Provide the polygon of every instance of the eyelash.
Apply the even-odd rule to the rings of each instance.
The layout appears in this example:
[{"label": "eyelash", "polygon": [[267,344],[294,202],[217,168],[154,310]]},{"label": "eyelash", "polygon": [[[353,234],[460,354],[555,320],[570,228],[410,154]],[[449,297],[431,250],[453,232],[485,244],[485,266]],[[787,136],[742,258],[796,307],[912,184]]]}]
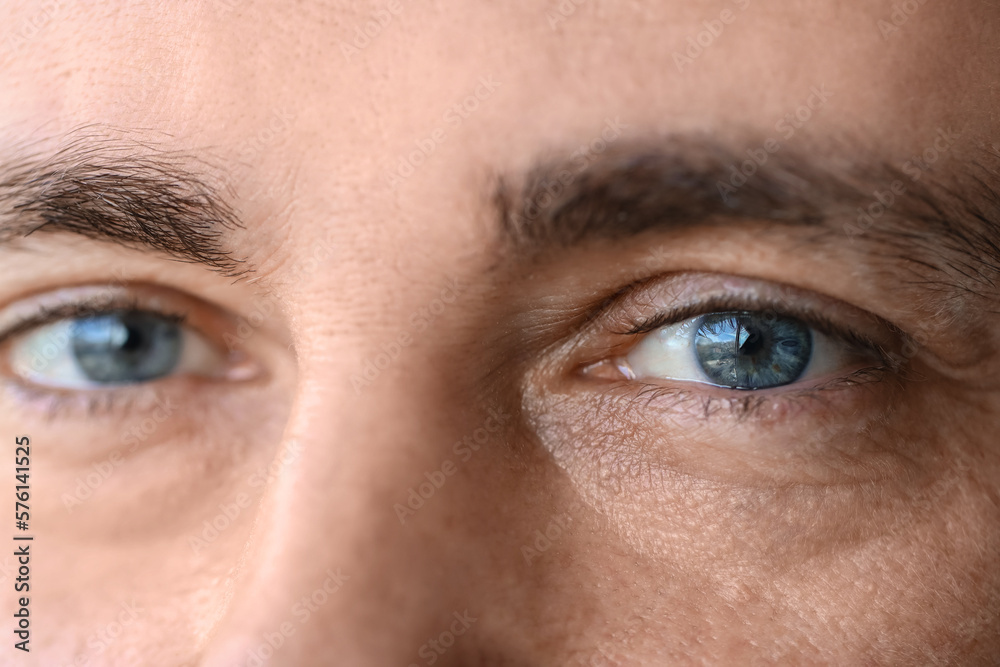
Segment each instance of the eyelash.
[{"label": "eyelash", "polygon": [[[613,332],[617,335],[637,338],[663,327],[708,313],[735,310],[770,312],[778,316],[795,318],[832,337],[870,352],[880,361],[880,365],[860,369],[850,374],[810,388],[748,395],[743,392],[723,396],[703,395],[686,388],[645,385],[636,397],[648,402],[669,394],[683,400],[695,398],[703,402],[702,412],[707,419],[719,409],[712,407],[721,401],[728,405],[737,417],[745,418],[779,396],[784,400],[805,400],[819,398],[828,390],[847,385],[864,384],[884,379],[888,371],[898,370],[899,364],[883,347],[865,335],[850,330],[814,311],[791,309],[751,295],[730,295],[713,296],[703,301],[659,312],[652,316],[628,322],[626,330]],[[0,332],[0,348],[18,335],[61,320],[100,316],[125,312],[138,312],[156,316],[172,323],[182,325],[188,322],[189,313],[150,308],[133,296],[118,296],[100,305],[85,301],[42,308],[36,313],[21,319]],[[45,401],[47,413],[53,418],[71,403],[84,401],[83,410],[90,416],[125,409],[135,401],[136,388],[107,388],[81,392],[69,392],[33,387],[17,383],[20,390],[33,401]],[[877,318],[873,318],[888,329],[899,331]]]},{"label": "eyelash", "polygon": [[[637,337],[651,332],[665,326],[673,325],[692,318],[717,312],[742,311],[772,313],[776,316],[796,319],[833,338],[872,353],[888,368],[896,367],[896,363],[891,354],[881,345],[867,336],[847,328],[817,312],[804,309],[798,311],[782,306],[777,306],[772,302],[751,296],[735,295],[718,295],[699,302],[660,312],[651,317],[631,321],[628,330],[617,332],[617,335]],[[889,329],[894,329],[890,324],[875,317],[877,323]]]},{"label": "eyelash", "polygon": [[126,313],[141,313],[155,316],[173,324],[183,325],[188,321],[189,313],[154,309],[142,305],[139,299],[132,297],[116,298],[110,303],[96,307],[86,302],[69,303],[43,308],[36,313],[21,319],[0,333],[0,345],[4,344],[14,337],[27,331],[66,319],[79,319]]},{"label": "eyelash", "polygon": [[[6,376],[5,380],[9,388],[21,394],[27,402],[40,406],[48,420],[55,420],[62,412],[77,411],[90,417],[105,415],[119,415],[129,412],[132,405],[153,391],[148,385],[97,388],[85,391],[73,391],[37,386]],[[99,306],[92,301],[81,301],[40,308],[36,313],[23,317],[0,332],[0,349],[16,337],[33,330],[66,319],[79,319],[123,313],[142,313],[155,316],[173,324],[183,325],[188,322],[189,314],[185,312],[151,308],[145,305],[135,295],[117,295],[109,300],[102,300]]]},{"label": "eyelash", "polygon": [[[638,306],[628,306],[626,312],[615,316],[609,311],[604,314],[619,323],[605,325],[608,333],[625,342],[613,343],[606,347],[618,350],[613,356],[622,356],[645,335],[660,328],[713,312],[742,311],[772,313],[776,316],[794,318],[830,337],[871,355],[872,363],[849,373],[809,386],[797,387],[793,385],[756,391],[692,388],[686,384],[678,383],[667,385],[635,380],[613,380],[619,389],[628,388],[633,400],[644,406],[669,399],[673,408],[687,402],[707,421],[725,409],[736,422],[751,418],[765,408],[782,405],[794,408],[814,401],[826,405],[837,397],[836,390],[851,386],[870,385],[901,375],[904,366],[891,350],[907,339],[897,327],[873,314],[865,313],[874,328],[885,331],[894,338],[889,347],[863,333],[838,322],[806,304],[791,306],[782,299],[762,297],[752,294],[729,294],[714,295],[679,307],[666,309],[645,317],[637,314]],[[611,357],[603,354],[599,362],[597,357],[578,367],[583,371],[609,362]],[[642,284],[619,292],[618,298],[624,300],[644,289]]]},{"label": "eyelash", "polygon": [[[788,389],[773,392],[768,390],[763,390],[759,392],[731,391],[725,396],[718,396],[679,386],[666,386],[643,383],[633,400],[645,402],[647,406],[652,402],[669,396],[675,398],[675,405],[688,401],[699,401],[701,406],[699,411],[707,421],[720,410],[729,409],[731,415],[738,421],[744,420],[752,417],[765,407],[772,406],[782,401],[789,405],[796,405],[811,401],[820,402],[829,396],[829,392],[847,386],[858,386],[884,381],[891,371],[887,366],[874,366],[859,369],[845,376],[833,378],[822,384],[806,388]],[[634,380],[627,383],[634,384]]]}]

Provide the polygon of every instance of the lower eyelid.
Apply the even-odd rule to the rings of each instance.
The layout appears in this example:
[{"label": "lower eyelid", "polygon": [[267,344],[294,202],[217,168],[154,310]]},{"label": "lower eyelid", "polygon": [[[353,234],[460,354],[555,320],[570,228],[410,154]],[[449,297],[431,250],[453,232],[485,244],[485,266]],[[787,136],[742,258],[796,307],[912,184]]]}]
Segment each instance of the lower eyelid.
[{"label": "lower eyelid", "polygon": [[846,370],[800,383],[755,390],[734,389],[695,381],[649,378],[645,379],[626,379],[616,370],[608,370],[597,365],[585,370],[581,377],[582,382],[599,384],[604,389],[588,389],[584,391],[605,391],[616,397],[611,404],[624,405],[617,400],[625,400],[629,411],[638,410],[648,411],[654,418],[657,412],[671,415],[671,420],[680,415],[701,422],[711,421],[715,418],[743,420],[754,417],[773,422],[800,416],[815,416],[810,411],[819,410],[824,411],[843,410],[846,415],[854,410],[851,406],[857,398],[854,392],[886,381],[892,374],[892,370],[880,364],[859,363]]},{"label": "lower eyelid", "polygon": [[633,382],[649,387],[656,387],[666,389],[682,387],[686,390],[716,399],[742,400],[752,397],[776,400],[787,398],[793,400],[802,397],[822,397],[825,393],[854,387],[884,380],[892,370],[883,365],[867,363],[858,363],[835,372],[785,385],[760,389],[735,389],[703,382],[662,378],[635,379]]},{"label": "lower eyelid", "polygon": [[[856,377],[850,388],[842,380],[804,389],[778,391],[730,392],[683,383],[651,383],[616,381],[570,380],[570,384],[534,385],[529,389],[527,418],[543,444],[565,468],[591,471],[596,483],[609,478],[599,470],[613,466],[612,478],[635,493],[656,476],[688,476],[735,488],[760,485],[772,488],[776,482],[826,485],[853,484],[880,479],[906,458],[868,431],[881,425],[896,401],[900,385],[886,381],[893,375],[874,371],[869,378]],[[638,477],[629,478],[630,471],[642,471]]]}]

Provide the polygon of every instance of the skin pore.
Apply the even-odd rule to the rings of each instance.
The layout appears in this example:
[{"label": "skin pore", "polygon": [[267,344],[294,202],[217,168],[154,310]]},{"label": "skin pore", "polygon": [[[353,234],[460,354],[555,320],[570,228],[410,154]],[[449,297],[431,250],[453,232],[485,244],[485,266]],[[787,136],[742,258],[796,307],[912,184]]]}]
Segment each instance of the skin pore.
[{"label": "skin pore", "polygon": [[[2,492],[14,494],[13,437],[31,437],[31,653],[6,648],[2,663],[46,665],[555,665],[990,664],[1000,652],[1000,404],[996,255],[998,7],[986,2],[925,3],[731,0],[696,2],[218,2],[172,4],[3,2],[0,14],[0,428],[12,452]],[[631,377],[620,368],[653,322],[731,311],[793,316],[847,347],[836,366],[789,386],[735,391],[687,379]],[[150,382],[99,388],[68,387],[53,358],[67,353],[55,323],[117,309],[152,311],[177,320],[210,350],[184,370]],[[17,609],[14,560],[0,558],[3,610]]]}]

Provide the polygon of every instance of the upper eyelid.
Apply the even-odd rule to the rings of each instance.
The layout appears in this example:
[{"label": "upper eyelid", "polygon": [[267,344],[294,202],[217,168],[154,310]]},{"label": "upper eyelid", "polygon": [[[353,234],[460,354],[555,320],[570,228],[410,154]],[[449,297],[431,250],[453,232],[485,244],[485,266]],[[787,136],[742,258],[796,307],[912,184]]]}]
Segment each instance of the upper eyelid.
[{"label": "upper eyelid", "polygon": [[[65,354],[71,347],[65,323],[71,320],[110,315],[146,314],[179,327],[187,337],[184,348],[187,361],[211,359],[208,366],[199,363],[189,368],[182,362],[178,368],[184,374],[193,374],[208,378],[238,381],[266,377],[263,366],[252,356],[223,343],[218,332],[212,333],[212,321],[222,321],[225,317],[217,313],[190,316],[198,323],[190,325],[188,313],[143,303],[135,294],[126,296],[94,308],[93,300],[70,302],[40,309],[33,315],[23,318],[0,334],[0,376],[11,372],[21,376],[11,359],[23,345],[34,346],[43,345],[42,355],[46,361],[50,361],[48,350],[53,343]],[[36,395],[50,397],[56,394],[71,392],[114,394],[167,379],[162,377],[130,383],[96,384],[92,386],[71,388],[57,383],[48,383],[23,376],[17,383],[22,390],[29,390]],[[49,327],[57,327],[58,330],[49,331]]]},{"label": "upper eyelid", "polygon": [[[841,328],[840,324],[825,314],[828,310],[851,311],[855,317],[861,316],[882,328],[896,332],[902,331],[898,326],[866,310],[814,291],[765,280],[745,278],[726,274],[707,274],[703,272],[692,272],[688,274],[673,274],[636,283],[616,294],[615,303],[626,302],[630,310],[656,311],[656,315],[649,317],[635,316],[634,326],[654,330],[654,319],[661,321],[659,326],[670,324],[715,310],[749,310],[773,313],[778,316],[795,317],[812,322],[820,329],[828,328],[834,330]],[[704,291],[695,293],[695,298],[682,299],[668,306],[657,306],[649,292],[667,288],[656,283],[679,283],[696,282],[700,280],[738,281],[746,284],[746,289],[734,289],[728,285],[720,290],[716,285],[710,289],[716,292],[705,297]],[[646,292],[645,304],[637,304],[637,296]],[[602,315],[611,314],[617,307],[613,303]],[[764,291],[764,294],[753,293],[753,290]],[[634,333],[630,330],[622,333]]]},{"label": "upper eyelid", "polygon": [[[0,311],[0,368],[8,368],[6,357],[12,345],[18,345],[25,337],[46,336],[44,327],[55,326],[67,320],[91,318],[118,313],[143,313],[177,324],[184,330],[196,335],[233,363],[251,358],[246,350],[237,350],[226,342],[225,335],[235,330],[235,316],[226,308],[216,303],[206,301],[188,292],[155,283],[138,282],[122,285],[111,285],[104,283],[92,283],[53,288],[7,302]],[[53,331],[51,342],[61,346],[66,334]],[[48,339],[43,339],[40,344],[48,343]]]},{"label": "upper eyelid", "polygon": [[896,354],[910,339],[902,328],[866,309],[818,292],[784,283],[726,273],[699,271],[674,271],[633,282],[594,302],[570,324],[570,337],[552,348],[554,353],[564,357],[573,366],[584,367],[623,352],[639,341],[645,332],[692,317],[722,310],[771,311],[779,315],[799,319],[827,335],[870,351],[888,367],[897,369],[903,362]]},{"label": "upper eyelid", "polygon": [[157,309],[142,305],[137,298],[130,296],[125,299],[113,300],[100,306],[93,302],[72,302],[41,308],[32,315],[23,316],[0,332],[0,345],[20,335],[49,324],[68,319],[80,319],[125,312],[141,312],[151,314],[177,324],[184,324],[188,319],[188,313]]},{"label": "upper eyelid", "polygon": [[880,345],[861,333],[852,331],[817,312],[774,307],[765,300],[747,299],[738,295],[726,295],[721,297],[708,299],[702,303],[686,305],[674,310],[664,311],[637,323],[622,335],[641,335],[663,327],[672,325],[710,313],[743,311],[762,313],[772,313],[777,317],[786,317],[800,320],[824,334],[879,351]]},{"label": "upper eyelid", "polygon": [[[287,350],[285,322],[270,315],[281,311],[274,302],[263,299],[250,300],[246,294],[234,294],[232,299],[206,298],[190,287],[144,281],[120,282],[95,282],[52,287],[17,297],[9,297],[0,301],[0,345],[9,346],[12,338],[64,318],[78,318],[98,316],[115,312],[140,312],[176,322],[199,335],[219,350],[235,358],[262,353],[277,343]],[[249,327],[250,335],[243,333],[241,327]],[[258,320],[252,319],[257,312]]]}]

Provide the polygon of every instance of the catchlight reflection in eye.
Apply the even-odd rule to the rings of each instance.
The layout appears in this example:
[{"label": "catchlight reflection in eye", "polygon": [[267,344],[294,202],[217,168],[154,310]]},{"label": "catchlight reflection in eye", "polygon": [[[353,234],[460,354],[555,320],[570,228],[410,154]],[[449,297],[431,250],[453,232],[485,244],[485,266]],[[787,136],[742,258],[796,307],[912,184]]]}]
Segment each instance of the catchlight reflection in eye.
[{"label": "catchlight reflection in eye", "polygon": [[211,376],[220,373],[226,366],[224,356],[177,319],[143,311],[117,311],[78,318],[66,318],[40,326],[20,336],[11,349],[11,367],[27,381],[44,386],[78,389],[149,382],[182,373]]},{"label": "catchlight reflection in eye", "polygon": [[622,370],[627,376],[637,379],[663,379],[696,382],[733,389],[750,390],[778,387],[840,369],[858,356],[843,344],[813,329],[803,322],[791,317],[751,311],[733,311],[703,315],[659,328],[647,334],[621,361]]}]

